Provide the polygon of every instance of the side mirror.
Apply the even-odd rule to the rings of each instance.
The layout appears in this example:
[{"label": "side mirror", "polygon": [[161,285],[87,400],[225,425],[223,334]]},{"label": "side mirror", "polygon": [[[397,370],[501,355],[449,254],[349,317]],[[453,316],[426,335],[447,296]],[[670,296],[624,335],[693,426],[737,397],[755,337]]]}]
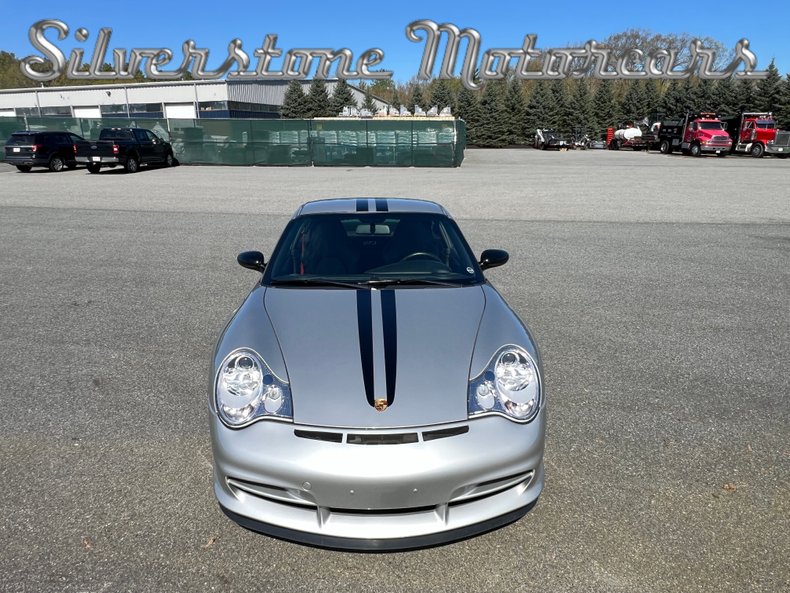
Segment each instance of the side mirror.
[{"label": "side mirror", "polygon": [[258,251],[247,251],[240,253],[237,257],[237,261],[242,267],[254,270],[260,272],[264,272],[266,265],[264,255]]},{"label": "side mirror", "polygon": [[504,265],[509,259],[509,255],[506,251],[498,249],[487,249],[482,252],[479,263],[483,270]]}]

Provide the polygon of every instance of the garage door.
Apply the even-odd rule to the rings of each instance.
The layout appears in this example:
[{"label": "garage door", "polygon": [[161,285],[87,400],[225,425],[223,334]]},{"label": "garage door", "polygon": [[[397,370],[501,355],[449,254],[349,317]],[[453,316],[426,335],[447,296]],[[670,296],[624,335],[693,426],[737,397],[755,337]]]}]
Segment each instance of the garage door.
[{"label": "garage door", "polygon": [[168,119],[197,119],[194,103],[171,103],[169,104],[165,104],[165,117]]}]

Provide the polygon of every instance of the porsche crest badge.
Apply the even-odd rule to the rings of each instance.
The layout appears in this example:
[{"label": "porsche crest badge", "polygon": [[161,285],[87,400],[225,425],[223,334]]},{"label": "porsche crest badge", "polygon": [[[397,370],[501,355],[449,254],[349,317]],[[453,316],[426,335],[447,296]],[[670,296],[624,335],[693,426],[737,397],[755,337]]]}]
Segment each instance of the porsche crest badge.
[{"label": "porsche crest badge", "polygon": [[388,405],[386,399],[375,399],[374,402],[374,406],[375,408],[378,412],[382,412],[387,409]]}]

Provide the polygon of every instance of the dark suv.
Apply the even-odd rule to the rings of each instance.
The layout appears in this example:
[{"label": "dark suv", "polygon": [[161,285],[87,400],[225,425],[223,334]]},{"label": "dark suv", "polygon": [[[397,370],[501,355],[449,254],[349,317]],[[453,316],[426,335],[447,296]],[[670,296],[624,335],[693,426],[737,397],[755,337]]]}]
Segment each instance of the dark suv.
[{"label": "dark suv", "polygon": [[34,167],[45,167],[54,172],[62,171],[65,166],[72,169],[77,166],[75,155],[79,144],[88,143],[80,136],[69,132],[55,131],[20,131],[12,134],[8,139],[5,146],[5,161],[10,164],[15,165],[19,171],[28,172]]}]

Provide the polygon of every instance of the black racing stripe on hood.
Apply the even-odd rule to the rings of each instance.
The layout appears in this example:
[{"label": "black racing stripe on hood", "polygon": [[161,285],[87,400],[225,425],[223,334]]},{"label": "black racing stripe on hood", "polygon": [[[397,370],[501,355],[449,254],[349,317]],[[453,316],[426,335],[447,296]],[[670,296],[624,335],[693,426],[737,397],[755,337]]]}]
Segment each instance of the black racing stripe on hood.
[{"label": "black racing stripe on hood", "polygon": [[372,294],[370,290],[366,289],[359,289],[357,292],[357,305],[358,325],[360,352],[364,386],[368,402],[371,406],[375,406],[374,385],[373,335],[372,316]]},{"label": "black racing stripe on hood", "polygon": [[377,198],[379,199],[375,199],[375,203],[376,211],[379,212],[387,212],[388,210],[388,204],[387,199],[383,198]]},{"label": "black racing stripe on hood", "polygon": [[394,400],[395,392],[397,360],[397,320],[395,294],[395,290],[385,290],[381,292],[385,369],[387,400],[387,405],[392,405]]},{"label": "black racing stripe on hood", "polygon": [[369,209],[369,200],[367,199],[357,199],[356,202],[356,211],[359,212],[367,212]]}]

